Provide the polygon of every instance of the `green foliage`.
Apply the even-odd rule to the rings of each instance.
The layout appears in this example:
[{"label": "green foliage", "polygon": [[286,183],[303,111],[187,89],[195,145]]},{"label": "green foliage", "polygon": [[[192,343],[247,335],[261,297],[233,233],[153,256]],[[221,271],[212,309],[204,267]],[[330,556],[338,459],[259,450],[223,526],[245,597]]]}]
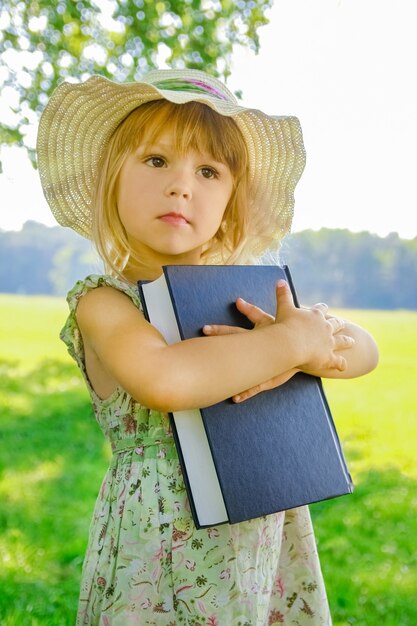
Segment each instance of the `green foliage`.
[{"label": "green foliage", "polygon": [[[78,371],[56,338],[67,311],[64,299],[0,295],[0,372],[2,383],[0,390],[0,499],[0,623],[5,626],[68,626],[74,624],[81,567],[93,505],[109,458],[109,451],[92,417],[89,399]],[[417,353],[417,312],[339,311],[342,315],[369,328],[380,346],[381,364],[371,375],[353,381],[326,381],[326,390],[356,487],[353,495],[313,505],[311,509],[335,626],[415,626],[416,553],[417,517],[415,446],[417,419],[414,388],[409,382],[416,379],[417,364],[411,355]]]},{"label": "green foliage", "polygon": [[169,66],[176,68],[197,68],[226,78],[230,72],[230,63],[233,45],[240,44],[259,51],[258,28],[268,22],[265,14],[273,0],[156,0],[58,0],[54,2],[47,0],[4,0],[1,5],[0,68],[4,73],[5,92],[14,99],[9,118],[2,130],[0,143],[17,143],[24,146],[27,125],[36,119],[57,84],[68,78],[80,79],[96,73],[118,81],[137,80],[147,71],[157,66],[158,54],[163,54]]}]

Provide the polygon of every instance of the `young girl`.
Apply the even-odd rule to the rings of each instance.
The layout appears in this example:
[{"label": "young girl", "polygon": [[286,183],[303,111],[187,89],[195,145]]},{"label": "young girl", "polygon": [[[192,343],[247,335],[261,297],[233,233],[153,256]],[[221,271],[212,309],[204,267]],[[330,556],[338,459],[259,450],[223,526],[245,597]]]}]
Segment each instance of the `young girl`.
[{"label": "young girl", "polygon": [[236,403],[267,388],[281,384],[297,371],[331,377],[355,377],[375,367],[378,355],[373,340],[364,330],[328,314],[326,305],[296,309],[286,282],[277,284],[277,317],[272,318],[252,304],[237,300],[237,307],[255,324],[252,331],[208,326],[203,337],[169,346],[142,314],[136,288],[137,279],[157,279],[164,264],[249,263],[280,242],[291,226],[294,188],[304,167],[304,152],[298,119],[272,116],[238,106],[232,94],[222,84],[202,72],[165,70],[149,73],[142,82],[120,85],[96,76],[81,84],[63,83],[53,95],[41,119],[38,144],[39,170],[45,194],[57,221],[94,240],[108,272],[79,281],[69,294],[70,315],[61,335],[84,375],[98,421],[114,452],[96,504],[82,576],[77,624],[108,626],[205,626],[330,625],[331,621],[308,509],[304,507],[239,524],[197,530],[193,523],[169,423],[168,411],[207,406],[232,396]]}]

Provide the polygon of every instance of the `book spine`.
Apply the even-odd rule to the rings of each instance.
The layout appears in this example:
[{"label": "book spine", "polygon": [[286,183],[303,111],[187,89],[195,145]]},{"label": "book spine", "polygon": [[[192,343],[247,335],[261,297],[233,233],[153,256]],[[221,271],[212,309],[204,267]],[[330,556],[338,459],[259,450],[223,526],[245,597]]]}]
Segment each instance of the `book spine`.
[{"label": "book spine", "polygon": [[[175,317],[178,330],[181,340],[187,339],[184,332],[183,326],[181,321],[181,317],[178,312],[177,304],[177,300],[173,289],[171,285],[170,270],[172,266],[163,266],[163,270],[165,277],[166,283]],[[182,266],[183,271],[189,271],[189,268],[185,266]]]},{"label": "book spine", "polygon": [[347,464],[344,456],[341,444],[328,402],[323,386],[323,382],[320,378],[316,378],[319,390],[323,403],[327,417],[329,425],[339,457],[341,467],[345,476],[347,485],[350,493],[352,493],[354,489],[354,486],[352,478],[348,470]]},{"label": "book spine", "polygon": [[194,524],[198,530],[205,527],[200,524],[198,515],[193,498],[193,494],[187,471],[186,463],[185,463],[182,451],[181,445],[176,426],[175,417],[173,413],[169,413],[170,419],[171,428],[173,436],[175,442],[180,464],[184,482],[186,489]]},{"label": "book spine", "polygon": [[147,321],[150,322],[150,318],[146,303],[146,301],[142,287],[142,284],[148,281],[139,281],[138,284],[138,288],[139,296],[144,316]]},{"label": "book spine", "polygon": [[300,306],[297,295],[295,289],[292,277],[288,265],[283,265],[282,268],[285,274],[286,278],[291,290],[295,306],[300,309]]}]

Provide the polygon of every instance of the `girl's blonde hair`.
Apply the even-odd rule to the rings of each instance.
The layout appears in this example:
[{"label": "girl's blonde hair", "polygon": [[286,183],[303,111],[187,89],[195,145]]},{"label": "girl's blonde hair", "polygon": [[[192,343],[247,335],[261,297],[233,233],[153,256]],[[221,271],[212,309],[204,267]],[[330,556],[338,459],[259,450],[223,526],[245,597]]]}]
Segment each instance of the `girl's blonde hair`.
[{"label": "girl's blonde hair", "polygon": [[153,144],[166,129],[172,130],[176,148],[182,155],[191,149],[208,152],[214,159],[227,164],[233,176],[233,190],[225,211],[223,221],[216,235],[206,245],[201,258],[204,263],[226,263],[245,262],[245,246],[250,226],[250,203],[248,177],[248,156],[246,144],[236,123],[232,118],[221,115],[202,103],[192,102],[179,105],[165,100],[158,100],[146,103],[133,110],[120,124],[113,133],[102,157],[93,202],[93,240],[108,272],[121,276],[128,259],[139,260],[129,244],[126,232],[119,218],[117,207],[117,188],[120,171],[127,157],[142,143]]}]

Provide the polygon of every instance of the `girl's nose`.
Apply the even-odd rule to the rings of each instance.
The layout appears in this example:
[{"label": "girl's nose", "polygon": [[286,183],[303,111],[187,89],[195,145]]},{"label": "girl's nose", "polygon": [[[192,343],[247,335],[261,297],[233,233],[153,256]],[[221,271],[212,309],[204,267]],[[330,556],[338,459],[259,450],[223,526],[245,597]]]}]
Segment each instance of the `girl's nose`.
[{"label": "girl's nose", "polygon": [[166,195],[176,197],[181,197],[187,199],[191,199],[192,195],[191,183],[189,178],[190,176],[186,171],[178,171],[172,172],[172,176],[168,182],[166,186]]}]

